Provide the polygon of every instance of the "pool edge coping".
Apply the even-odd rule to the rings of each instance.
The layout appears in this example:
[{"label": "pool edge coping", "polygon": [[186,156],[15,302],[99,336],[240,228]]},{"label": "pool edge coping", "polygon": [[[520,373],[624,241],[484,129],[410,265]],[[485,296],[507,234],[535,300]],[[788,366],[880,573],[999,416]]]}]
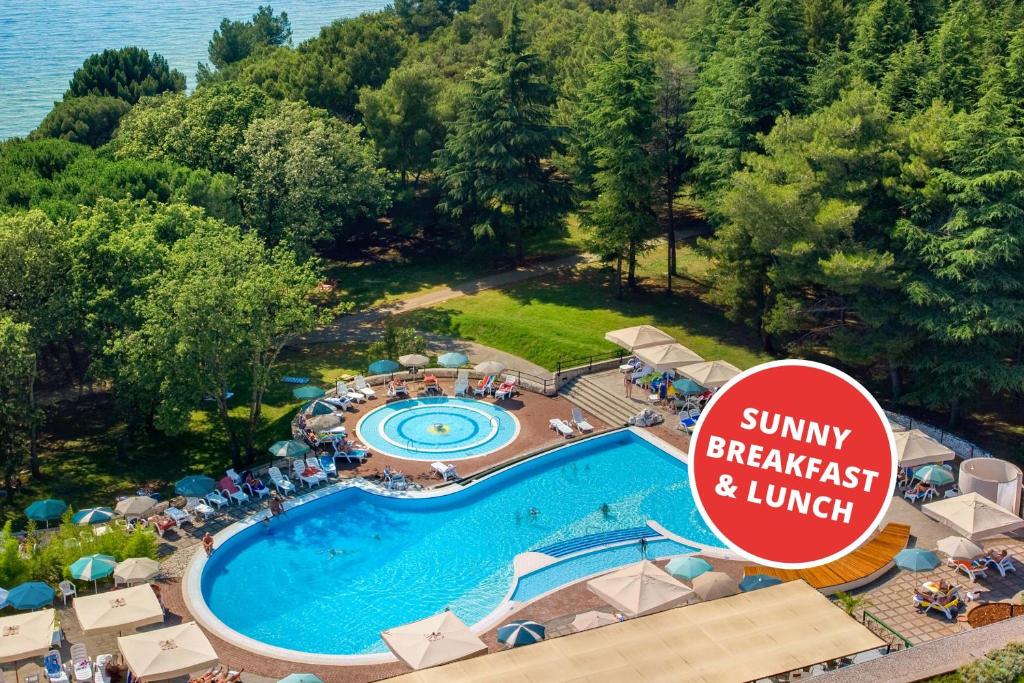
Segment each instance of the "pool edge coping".
[{"label": "pool edge coping", "polygon": [[[400,661],[391,652],[364,654],[332,654],[312,653],[275,646],[242,634],[221,621],[209,608],[201,593],[201,580],[207,557],[198,544],[181,577],[181,591],[185,607],[199,625],[227,643],[257,655],[292,663],[328,666],[355,666],[385,664]],[[641,428],[630,426],[603,431],[583,439],[568,440],[511,462],[465,484],[457,483],[422,491],[391,491],[362,478],[351,478],[309,490],[299,497],[285,501],[286,510],[350,488],[358,488],[374,495],[395,498],[431,498],[452,494],[548,454],[597,437],[629,431],[689,466],[687,454],[656,436],[645,432]],[[532,551],[524,551],[513,558],[513,577],[504,598],[489,614],[469,626],[470,630],[479,636],[492,628],[498,621],[555,592],[613,570],[609,570],[568,582],[528,601],[518,602],[511,600],[521,576],[527,574],[516,569],[515,558]],[[270,517],[269,510],[261,510],[218,531],[213,537],[217,547],[233,536]],[[710,546],[693,542],[670,532],[659,524],[649,521],[665,538],[696,548],[703,554]],[[596,552],[608,546],[591,549]]]}]

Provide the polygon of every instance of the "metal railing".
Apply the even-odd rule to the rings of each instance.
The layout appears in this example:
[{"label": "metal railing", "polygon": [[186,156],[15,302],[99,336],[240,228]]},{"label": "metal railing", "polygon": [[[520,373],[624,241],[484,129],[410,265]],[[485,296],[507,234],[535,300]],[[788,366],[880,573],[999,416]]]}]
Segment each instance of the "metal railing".
[{"label": "metal railing", "polygon": [[889,420],[910,429],[918,429],[946,446],[962,459],[970,459],[978,457],[993,457],[990,452],[954,434],[945,431],[932,425],[901,414],[886,410],[885,412]]},{"label": "metal railing", "polygon": [[580,368],[586,366],[590,371],[595,363],[616,359],[620,361],[629,354],[623,349],[617,349],[612,351],[575,358],[562,358],[557,361],[555,376],[559,376],[566,369],[571,369]]},{"label": "metal railing", "polygon": [[909,640],[895,630],[875,615],[867,610],[863,610],[861,617],[862,624],[880,638],[887,643],[886,654],[895,651],[912,648],[912,644]]}]

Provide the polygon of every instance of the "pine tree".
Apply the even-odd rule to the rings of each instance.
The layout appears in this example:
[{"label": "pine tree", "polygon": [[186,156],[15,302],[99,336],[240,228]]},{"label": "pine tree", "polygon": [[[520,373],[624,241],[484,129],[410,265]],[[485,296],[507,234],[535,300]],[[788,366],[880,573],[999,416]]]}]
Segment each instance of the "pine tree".
[{"label": "pine tree", "polygon": [[850,48],[858,61],[859,71],[870,83],[877,84],[881,81],[887,60],[900,49],[902,45],[914,37],[914,17],[908,0],[872,0],[862,12],[857,22],[856,37]]},{"label": "pine tree", "polygon": [[915,39],[902,46],[899,51],[890,57],[880,88],[884,102],[894,111],[906,114],[912,114],[925,108],[928,104],[929,100],[923,92],[922,84],[928,76],[929,60],[922,41]]},{"label": "pine tree", "polygon": [[985,13],[976,0],[959,0],[945,13],[943,23],[932,36],[930,48],[931,67],[923,89],[929,99],[938,97],[950,103],[958,110],[968,109],[977,101],[986,61],[985,26]]},{"label": "pine tree", "polygon": [[521,262],[525,255],[525,242],[530,235],[557,226],[565,209],[568,197],[567,185],[545,161],[560,144],[560,130],[551,124],[551,105],[555,96],[547,83],[544,66],[526,43],[518,13],[514,6],[506,34],[496,57],[470,84],[470,90],[439,159],[439,171],[446,196],[440,207],[454,217],[468,222],[476,238],[495,239],[514,246],[515,258]]}]

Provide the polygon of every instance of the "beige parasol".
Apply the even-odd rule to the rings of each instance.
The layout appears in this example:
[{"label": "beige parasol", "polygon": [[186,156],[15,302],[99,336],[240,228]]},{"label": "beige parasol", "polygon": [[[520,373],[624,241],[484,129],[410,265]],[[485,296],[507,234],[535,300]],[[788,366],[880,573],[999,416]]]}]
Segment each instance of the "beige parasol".
[{"label": "beige parasol", "polygon": [[114,575],[116,579],[129,583],[137,581],[148,581],[156,576],[159,572],[159,563],[155,560],[142,557],[137,558],[129,558],[117,564],[114,571]]},{"label": "beige parasol", "polygon": [[474,366],[474,371],[482,375],[496,375],[502,372],[506,367],[502,362],[491,360],[489,361],[484,361]]},{"label": "beige parasol", "polygon": [[157,504],[156,500],[147,496],[132,496],[119,501],[115,507],[116,513],[126,517],[142,517]]},{"label": "beige parasol", "polygon": [[446,611],[427,618],[381,632],[381,637],[394,654],[413,669],[420,669],[471,657],[487,651],[487,645],[478,637],[452,612]]},{"label": "beige parasol", "polygon": [[938,541],[936,548],[951,558],[966,559],[972,559],[979,556],[983,553],[983,549],[979,546],[971,541],[959,536],[949,536]]},{"label": "beige parasol", "polygon": [[688,348],[677,343],[643,348],[635,352],[636,358],[648,366],[658,371],[665,371],[690,364],[703,362],[703,358]]},{"label": "beige parasol", "polygon": [[22,613],[0,618],[0,662],[6,663],[45,655],[51,647],[51,640],[54,629],[55,609],[44,610]]},{"label": "beige parasol", "polygon": [[73,607],[82,630],[87,635],[130,630],[142,626],[164,622],[163,610],[152,588],[147,584],[99,594],[75,598]]},{"label": "beige parasol", "polygon": [[973,492],[962,495],[933,502],[922,506],[922,511],[930,517],[945,524],[968,539],[974,541],[1005,533],[1024,527],[1024,520],[1004,508]]},{"label": "beige parasol", "polygon": [[576,632],[620,622],[618,618],[612,614],[605,612],[595,610],[582,613],[576,616],[571,625]]},{"label": "beige parasol", "polygon": [[660,608],[677,605],[687,601],[693,596],[693,591],[682,583],[649,561],[645,560],[592,580],[587,583],[588,588],[612,606],[629,616],[634,616],[651,612]]},{"label": "beige parasol", "polygon": [[685,365],[677,368],[677,372],[702,386],[710,389],[721,387],[742,371],[726,361],[716,360]]},{"label": "beige parasol", "polygon": [[704,601],[726,597],[738,594],[740,590],[737,581],[722,572],[706,572],[693,579],[692,583],[693,591]]},{"label": "beige parasol", "polygon": [[117,638],[117,644],[127,666],[136,677],[146,680],[164,680],[187,674],[210,666],[218,660],[218,656],[207,638],[196,623],[189,623]]},{"label": "beige parasol", "polygon": [[900,467],[910,468],[954,459],[954,452],[918,429],[893,433]]},{"label": "beige parasol", "polygon": [[605,339],[631,352],[646,347],[666,344],[674,342],[674,338],[657,328],[649,325],[638,326],[611,331],[605,334]]},{"label": "beige parasol", "polygon": [[317,432],[326,432],[341,426],[344,418],[336,414],[326,414],[307,418],[306,423],[307,428]]},{"label": "beige parasol", "polygon": [[427,365],[429,362],[429,358],[421,354],[409,354],[398,357],[398,362],[405,367],[421,367]]}]

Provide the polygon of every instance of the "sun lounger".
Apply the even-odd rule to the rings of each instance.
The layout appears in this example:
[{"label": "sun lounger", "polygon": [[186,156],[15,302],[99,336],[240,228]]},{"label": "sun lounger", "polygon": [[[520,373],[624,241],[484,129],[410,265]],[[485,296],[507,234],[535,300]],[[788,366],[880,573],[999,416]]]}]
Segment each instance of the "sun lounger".
[{"label": "sun lounger", "polygon": [[270,467],[268,470],[268,475],[278,492],[285,495],[296,492],[296,485],[282,473],[278,467]]},{"label": "sun lounger", "polygon": [[445,481],[458,479],[458,476],[455,465],[436,461],[431,464],[432,469]]},{"label": "sun lounger", "polygon": [[487,395],[491,390],[495,379],[493,375],[488,375],[481,379],[476,387],[473,388],[473,395],[482,397]]},{"label": "sun lounger", "polygon": [[270,490],[262,480],[258,478],[254,478],[251,483],[247,482],[242,485],[242,489],[248,493],[250,497],[254,497],[258,499],[262,499],[269,496]]},{"label": "sun lounger", "polygon": [[68,676],[64,669],[59,651],[55,650],[50,650],[44,658],[44,668],[50,683],[68,683]]},{"label": "sun lounger", "polygon": [[110,653],[97,656],[95,663],[94,683],[110,683],[110,678],[106,671],[106,667],[108,663],[113,657]]},{"label": "sun lounger", "polygon": [[688,410],[680,412],[680,428],[690,433],[694,430],[701,414],[700,409],[692,408]]},{"label": "sun lounger", "polygon": [[293,473],[299,480],[303,484],[310,488],[314,486],[318,486],[326,480],[326,475],[321,478],[319,469],[310,467],[303,459],[295,459],[292,465]]},{"label": "sun lounger", "polygon": [[628,420],[628,425],[646,427],[661,423],[664,419],[660,414],[653,410],[649,409],[645,409]]},{"label": "sun lounger", "polygon": [[213,491],[205,497],[206,502],[218,509],[230,505],[228,500],[220,491]]},{"label": "sun lounger", "polygon": [[508,377],[495,391],[494,393],[496,400],[502,400],[510,398],[516,393],[516,379],[513,377]]},{"label": "sun lounger", "polygon": [[357,375],[354,380],[354,383],[356,390],[363,394],[368,399],[372,399],[376,398],[375,390],[371,387],[363,375]]},{"label": "sun lounger", "polygon": [[392,381],[388,383],[386,395],[389,397],[409,396],[408,388],[404,382]]},{"label": "sun lounger", "polygon": [[575,426],[579,431],[581,433],[593,432],[594,428],[590,423],[586,421],[580,408],[574,406],[571,411],[571,424]]},{"label": "sun lounger", "polygon": [[983,578],[987,578],[987,574],[986,569],[987,563],[983,561],[971,561],[963,559],[953,558],[947,559],[947,566],[953,568],[955,572],[960,572],[967,576],[972,582],[976,582],[979,577]]},{"label": "sun lounger", "polygon": [[550,428],[566,438],[572,437],[574,433],[570,425],[560,418],[554,418],[549,420],[549,424]]},{"label": "sun lounger", "polygon": [[168,508],[164,511],[164,515],[174,520],[179,527],[185,524],[192,524],[192,519],[190,515],[182,509],[173,506]]},{"label": "sun lounger", "polygon": [[325,455],[319,457],[319,465],[321,470],[328,478],[332,476],[337,476],[337,469],[333,456]]},{"label": "sun lounger", "polygon": [[353,402],[358,403],[364,402],[368,399],[362,392],[350,389],[344,381],[337,381],[337,395],[342,396]]},{"label": "sun lounger", "polygon": [[955,621],[960,604],[959,593],[955,590],[945,596],[938,596],[926,597],[915,595],[915,606],[926,614],[931,610],[937,611],[943,614],[949,621]]},{"label": "sun lounger", "polygon": [[186,499],[185,511],[190,514],[194,515],[197,514],[204,518],[204,520],[215,515],[216,513],[216,509],[205,502],[202,499],[194,497],[190,497]]},{"label": "sun lounger", "polygon": [[221,488],[221,492],[224,496],[240,505],[245,504],[249,502],[249,497],[228,475],[220,480],[219,485]]},{"label": "sun lounger", "polygon": [[458,378],[454,384],[453,395],[456,396],[467,396],[469,391],[469,383],[468,379],[462,378]]},{"label": "sun lounger", "polygon": [[352,408],[354,409],[353,402],[351,399],[345,396],[333,396],[329,397],[323,397],[319,400],[332,406],[345,410]]},{"label": "sun lounger", "polygon": [[178,527],[177,522],[173,519],[164,515],[153,515],[147,519],[148,525],[154,529],[159,537],[163,538],[164,534],[168,531]]},{"label": "sun lounger", "polygon": [[390,490],[407,490],[409,487],[409,482],[404,473],[397,471],[391,471],[386,468],[383,475],[385,487]]},{"label": "sun lounger", "polygon": [[83,643],[73,644],[70,648],[70,654],[72,661],[72,669],[75,680],[81,683],[89,683],[93,678],[92,664],[87,652],[87,648]]},{"label": "sun lounger", "polygon": [[1016,568],[1009,555],[1008,554],[998,561],[991,557],[985,557],[986,566],[994,569],[999,572],[1001,577],[1005,577],[1007,572],[1016,572]]},{"label": "sun lounger", "polygon": [[654,373],[654,369],[648,366],[644,366],[641,368],[636,370],[630,374],[630,380],[634,382]]}]

